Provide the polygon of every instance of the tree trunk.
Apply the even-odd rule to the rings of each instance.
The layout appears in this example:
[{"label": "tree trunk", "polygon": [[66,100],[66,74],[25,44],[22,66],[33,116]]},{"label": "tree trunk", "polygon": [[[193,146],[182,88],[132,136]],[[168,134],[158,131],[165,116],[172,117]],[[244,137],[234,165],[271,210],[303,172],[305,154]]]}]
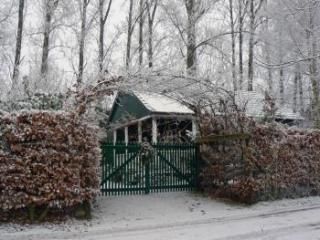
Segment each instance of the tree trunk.
[{"label": "tree trunk", "polygon": [[309,43],[309,69],[310,79],[312,87],[312,112],[314,124],[315,129],[316,128],[320,128],[320,112],[319,91],[318,74],[318,70],[317,63],[318,65],[317,57],[318,59],[317,52],[317,38],[314,31],[315,31],[314,21],[315,13],[313,7],[311,3],[309,3],[309,27],[307,31],[307,39]]},{"label": "tree trunk", "polygon": [[85,44],[86,28],[87,10],[88,5],[89,1],[87,0],[83,0],[82,4],[81,21],[81,26],[79,44],[79,59],[78,74],[77,83],[79,87],[83,82],[84,64],[84,56]]},{"label": "tree trunk", "polygon": [[270,46],[271,44],[269,36],[269,21],[270,19],[268,15],[268,0],[264,0],[264,9],[266,13],[265,18],[265,22],[263,31],[265,32],[264,38],[264,50],[266,54],[267,72],[267,80],[268,90],[269,94],[273,95],[273,74],[271,64],[271,48]]},{"label": "tree trunk", "polygon": [[238,0],[239,13],[239,89],[242,90],[243,84],[243,47],[243,30],[244,18],[242,9],[243,5],[242,0]]},{"label": "tree trunk", "polygon": [[105,28],[106,22],[108,18],[110,11],[112,3],[112,0],[109,0],[108,8],[107,8],[106,12],[104,11],[105,5],[106,0],[99,0],[99,16],[100,20],[99,29],[99,59],[98,57],[99,65],[99,70],[101,77],[105,69],[104,68],[104,53],[105,55],[104,48],[104,42]]},{"label": "tree trunk", "polygon": [[250,34],[249,41],[249,49],[248,68],[248,91],[253,91],[253,87],[254,69],[254,46],[255,24],[255,15],[254,4],[254,0],[250,0],[250,25],[249,36]]},{"label": "tree trunk", "polygon": [[41,77],[42,79],[46,79],[48,71],[48,65],[49,49],[50,39],[51,25],[52,17],[54,10],[58,3],[58,1],[51,0],[47,0],[46,2],[45,23],[44,27],[45,25],[43,36],[44,34],[42,52],[41,71]]},{"label": "tree trunk", "polygon": [[104,4],[105,0],[99,0],[99,16],[100,20],[99,29],[99,55],[98,59],[99,63],[99,68],[100,76],[101,74],[102,76],[104,67],[103,68],[104,56],[104,36],[105,30],[104,13]]},{"label": "tree trunk", "polygon": [[144,0],[140,0],[139,5],[139,38],[139,66],[141,70],[143,63],[143,43],[144,41],[143,36],[144,18]]},{"label": "tree trunk", "polygon": [[[271,55],[270,40],[269,42],[267,38],[265,41],[266,60],[266,61],[268,65],[267,72],[268,72],[268,76],[267,81],[269,93],[272,94],[273,92],[273,75],[271,65]],[[265,27],[265,32],[268,33],[269,33],[269,19],[267,16]]]},{"label": "tree trunk", "polygon": [[296,65],[296,69],[294,79],[294,86],[293,101],[293,110],[295,114],[298,110],[298,100],[297,102],[298,89],[299,75],[298,68]]},{"label": "tree trunk", "polygon": [[129,7],[128,25],[127,39],[126,54],[126,70],[128,71],[130,70],[131,58],[131,43],[132,39],[133,25],[133,6],[133,0],[130,0]]},{"label": "tree trunk", "polygon": [[284,56],[283,47],[283,31],[282,27],[280,27],[278,35],[278,50],[279,68],[279,88],[280,104],[281,106],[284,105],[285,98],[284,93],[285,89],[284,88],[284,73],[283,60]]},{"label": "tree trunk", "polygon": [[280,99],[280,104],[283,105],[284,105],[284,71],[283,67],[280,67],[279,72],[279,83]]},{"label": "tree trunk", "polygon": [[149,68],[153,68],[153,22],[149,20],[148,29],[149,33],[148,38],[148,59],[149,65],[148,63]]},{"label": "tree trunk", "polygon": [[19,3],[19,8],[18,25],[17,36],[16,40],[16,44],[15,59],[13,72],[12,79],[13,79],[12,84],[12,90],[13,90],[17,87],[19,74],[20,68],[21,55],[22,43],[23,33],[24,13],[24,6],[25,2],[24,0],[20,0]]},{"label": "tree trunk", "polygon": [[231,36],[232,54],[232,75],[233,87],[234,91],[237,91],[237,86],[236,69],[236,58],[235,41],[235,25],[234,21],[233,4],[233,0],[229,0],[230,21],[231,32]]},{"label": "tree trunk", "polygon": [[149,68],[153,68],[153,28],[155,16],[157,10],[158,4],[158,0],[151,1],[154,3],[153,8],[151,11],[151,6],[152,6],[149,2],[149,0],[146,1],[146,2],[148,18],[148,63]]},{"label": "tree trunk", "polygon": [[300,66],[299,69],[298,81],[299,87],[299,97],[300,109],[300,113],[303,114],[304,114],[304,93],[303,89],[302,76],[300,69]]},{"label": "tree trunk", "polygon": [[268,43],[267,42],[266,51],[266,60],[268,65],[269,65],[267,70],[268,72],[268,89],[270,94],[274,93],[273,92],[273,77],[272,68],[270,67],[271,61],[270,47]]},{"label": "tree trunk", "polygon": [[191,77],[195,77],[197,73],[196,51],[196,29],[195,8],[195,4],[194,0],[185,0],[185,2],[187,13],[188,18],[187,23],[187,63],[186,61],[187,76]]}]

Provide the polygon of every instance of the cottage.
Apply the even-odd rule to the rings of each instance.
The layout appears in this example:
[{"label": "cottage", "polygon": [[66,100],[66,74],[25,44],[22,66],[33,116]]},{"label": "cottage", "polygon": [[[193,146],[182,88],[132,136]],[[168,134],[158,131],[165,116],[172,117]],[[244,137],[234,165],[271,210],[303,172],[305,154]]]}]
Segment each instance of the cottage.
[{"label": "cottage", "polygon": [[153,143],[164,142],[168,143],[173,142],[177,143],[182,142],[190,142],[197,135],[197,127],[195,117],[195,113],[191,108],[176,100],[160,94],[147,92],[119,92],[115,99],[112,107],[108,124],[109,128],[108,130],[110,138],[114,143],[119,142],[124,142],[127,144],[130,142],[138,142],[140,143],[145,140]]}]

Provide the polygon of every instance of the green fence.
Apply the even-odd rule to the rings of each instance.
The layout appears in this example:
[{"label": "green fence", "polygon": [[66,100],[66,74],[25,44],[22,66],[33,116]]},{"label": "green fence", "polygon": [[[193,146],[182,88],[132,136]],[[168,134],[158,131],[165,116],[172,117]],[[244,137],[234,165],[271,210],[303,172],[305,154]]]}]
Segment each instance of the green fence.
[{"label": "green fence", "polygon": [[196,144],[158,144],[154,145],[142,144],[131,144],[127,145],[123,144],[115,144],[104,143],[102,146],[102,175],[101,190],[104,195],[117,195],[140,194],[147,194],[151,192],[180,191],[192,190],[197,186],[198,170],[198,149]]}]

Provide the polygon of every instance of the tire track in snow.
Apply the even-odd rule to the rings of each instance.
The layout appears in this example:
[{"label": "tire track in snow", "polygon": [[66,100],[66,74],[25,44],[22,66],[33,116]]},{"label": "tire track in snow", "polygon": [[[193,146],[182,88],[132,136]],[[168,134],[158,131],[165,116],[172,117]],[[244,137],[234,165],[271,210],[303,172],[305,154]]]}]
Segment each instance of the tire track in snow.
[{"label": "tire track in snow", "polygon": [[[235,236],[219,238],[215,238],[214,240],[252,240],[258,240],[256,239],[263,240],[271,240],[284,239],[285,237],[288,239],[293,239],[296,234],[300,232],[315,232],[319,233],[317,236],[320,236],[320,225],[320,221],[316,222],[303,224],[292,225],[287,227],[283,227],[275,229],[265,230],[253,232],[252,233],[242,234]],[[319,237],[316,239],[320,239],[320,237]],[[306,238],[309,239],[311,238]]]},{"label": "tire track in snow", "polygon": [[119,233],[124,232],[131,232],[149,230],[164,229],[171,228],[175,228],[198,225],[214,223],[222,223],[235,221],[239,221],[257,218],[265,218],[282,215],[290,214],[295,213],[320,209],[320,205],[316,205],[314,206],[305,208],[281,210],[282,211],[271,211],[267,213],[263,213],[253,214],[242,216],[238,216],[223,217],[203,219],[190,221],[184,221],[173,223],[157,225],[142,227],[138,227],[126,229],[121,228],[108,231],[108,235],[109,233],[111,234],[119,232]]},{"label": "tire track in snow", "polygon": [[[314,205],[310,207],[296,208],[292,208],[275,211],[270,211],[266,213],[255,213],[242,216],[238,215],[224,217],[201,219],[190,221],[184,221],[172,223],[137,227],[131,228],[105,229],[99,229],[89,228],[88,231],[78,233],[71,230],[71,232],[52,232],[44,234],[37,234],[25,232],[23,235],[15,236],[12,234],[0,234],[3,236],[7,236],[3,239],[66,239],[94,239],[104,237],[107,239],[111,239],[115,237],[128,237],[141,234],[151,234],[154,232],[167,231],[165,232],[173,231],[177,231],[194,227],[201,227],[202,225],[217,224],[230,224],[237,222],[257,219],[266,219],[274,217],[279,217],[297,213],[318,210],[320,210],[320,205]],[[249,234],[239,235],[239,237],[229,238],[221,238],[221,240],[234,239],[255,239],[262,234],[267,234],[268,230],[262,233],[254,232]],[[297,225],[301,228],[311,226],[309,222],[308,224]],[[319,223],[312,223],[319,227]],[[288,227],[284,227],[283,231],[287,230]],[[97,226],[101,228],[101,225]]]}]

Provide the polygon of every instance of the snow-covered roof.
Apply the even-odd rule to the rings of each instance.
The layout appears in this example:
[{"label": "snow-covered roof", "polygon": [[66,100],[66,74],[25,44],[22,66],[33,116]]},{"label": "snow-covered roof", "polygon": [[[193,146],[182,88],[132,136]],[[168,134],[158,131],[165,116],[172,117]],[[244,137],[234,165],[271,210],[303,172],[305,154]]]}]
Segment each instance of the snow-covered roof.
[{"label": "snow-covered roof", "polygon": [[[235,100],[237,105],[241,107],[245,107],[247,115],[253,117],[259,118],[264,116],[265,114],[263,110],[265,102],[264,103],[265,95],[254,91],[250,92],[246,91],[238,91],[235,96]],[[300,120],[304,119],[302,117],[299,113],[295,113],[291,107],[287,105],[284,105],[280,106],[280,105],[276,103],[276,107],[277,109],[276,113],[276,117],[281,119]]]},{"label": "snow-covered roof", "polygon": [[176,100],[166,96],[160,94],[147,92],[134,92],[134,94],[145,106],[149,111],[158,113],[183,114],[195,114],[195,112],[189,108],[187,106]]}]

